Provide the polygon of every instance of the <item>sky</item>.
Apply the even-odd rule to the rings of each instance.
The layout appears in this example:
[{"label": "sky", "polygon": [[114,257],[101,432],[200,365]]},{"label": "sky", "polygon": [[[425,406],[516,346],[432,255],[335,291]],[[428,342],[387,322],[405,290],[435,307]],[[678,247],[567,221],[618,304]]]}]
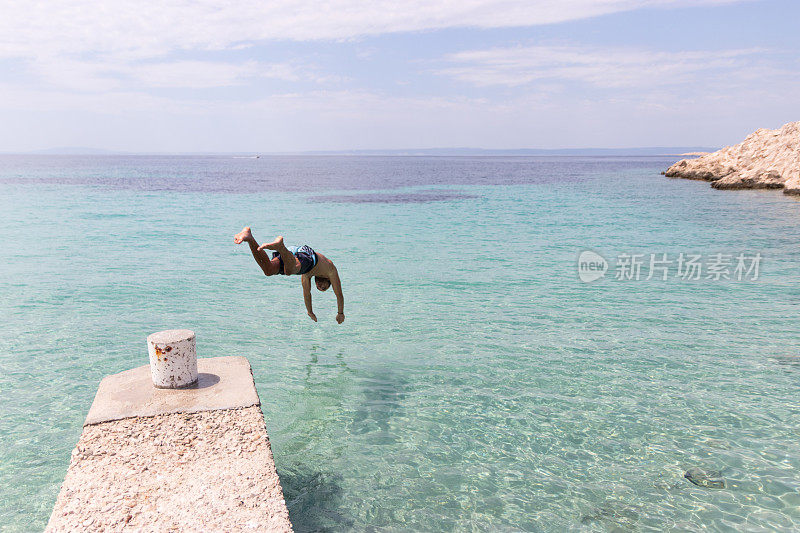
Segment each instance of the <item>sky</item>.
[{"label": "sky", "polygon": [[758,127],[775,128],[800,118],[800,0],[422,0],[357,2],[352,0],[241,0],[234,2],[199,0],[110,0],[104,3],[85,0],[1,0],[0,5],[0,153],[74,146],[133,152],[288,152],[318,150],[437,148],[441,147],[520,148],[609,148],[659,146],[720,146],[736,143]]}]

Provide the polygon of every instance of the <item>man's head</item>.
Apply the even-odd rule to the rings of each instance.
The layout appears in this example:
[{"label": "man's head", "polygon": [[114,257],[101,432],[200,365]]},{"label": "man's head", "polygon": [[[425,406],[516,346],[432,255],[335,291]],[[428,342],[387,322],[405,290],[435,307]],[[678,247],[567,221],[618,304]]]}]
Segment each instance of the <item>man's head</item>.
[{"label": "man's head", "polygon": [[319,291],[325,291],[329,288],[331,284],[329,279],[324,277],[316,276],[315,275],[315,280],[316,286]]}]

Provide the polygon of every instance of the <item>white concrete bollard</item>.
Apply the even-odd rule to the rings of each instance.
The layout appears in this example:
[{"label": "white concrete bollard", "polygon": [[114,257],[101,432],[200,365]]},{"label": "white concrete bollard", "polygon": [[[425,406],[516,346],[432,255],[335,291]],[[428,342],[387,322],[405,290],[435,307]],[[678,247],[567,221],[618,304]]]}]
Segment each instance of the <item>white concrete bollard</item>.
[{"label": "white concrete bollard", "polygon": [[147,337],[150,367],[153,385],[158,388],[167,388],[172,389],[189,387],[198,381],[197,359],[195,345],[195,334],[192,330],[167,330],[152,334]]}]

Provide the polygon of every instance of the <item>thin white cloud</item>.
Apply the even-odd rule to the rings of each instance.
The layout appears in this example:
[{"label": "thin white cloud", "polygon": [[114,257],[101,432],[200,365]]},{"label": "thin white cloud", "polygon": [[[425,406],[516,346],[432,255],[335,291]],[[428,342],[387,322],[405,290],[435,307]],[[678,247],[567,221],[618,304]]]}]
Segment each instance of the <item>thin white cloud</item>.
[{"label": "thin white cloud", "polygon": [[297,81],[300,77],[294,68],[288,64],[264,64],[252,61],[237,64],[229,63],[201,61],[180,61],[139,65],[130,69],[130,75],[147,87],[194,88],[221,87],[239,85],[255,78],[267,78],[291,81]]},{"label": "thin white cloud", "polygon": [[256,79],[272,79],[290,81],[304,79],[317,80],[312,67],[302,67],[289,63],[267,63],[252,61],[233,63],[191,60],[162,62],[80,61],[69,59],[47,58],[34,61],[30,67],[32,72],[51,86],[83,91],[102,92],[132,87],[149,88],[205,88],[243,85]]},{"label": "thin white cloud", "polygon": [[550,24],[642,8],[731,4],[739,0],[446,0],[442,1],[410,0],[400,3],[393,0],[332,0],[325,2],[309,0],[244,0],[236,2],[221,2],[217,0],[166,0],[145,2],[138,0],[115,0],[100,4],[93,0],[48,0],[33,2],[26,0],[6,0],[0,7],[0,57],[60,57],[65,55],[98,54],[115,57],[144,58],[161,56],[177,50],[214,50],[231,49],[266,40],[295,40],[346,39],[386,33],[432,30],[453,27],[497,28]]},{"label": "thin white cloud", "polygon": [[764,72],[764,66],[759,63],[766,51],[757,49],[710,51],[665,52],[622,48],[603,48],[580,46],[519,46],[460,52],[446,56],[445,60],[450,66],[440,69],[438,73],[477,86],[522,86],[534,83],[577,82],[600,88],[620,89],[625,88],[652,88],[661,86],[703,82],[713,75],[723,73],[743,73]]},{"label": "thin white cloud", "polygon": [[231,116],[258,113],[294,113],[301,112],[330,117],[343,116],[354,118],[362,116],[401,118],[409,113],[417,113],[491,106],[500,108],[481,98],[420,96],[416,97],[402,97],[364,90],[314,90],[310,91],[277,93],[246,101],[233,101],[223,98],[216,99],[202,98],[187,100],[181,97],[158,96],[142,91],[118,90],[99,94],[56,90],[26,90],[10,84],[0,84],[0,111],[19,110],[55,111],[65,109],[102,114],[125,114],[169,109],[170,114],[204,115],[210,113],[218,113]]},{"label": "thin white cloud", "polygon": [[0,83],[0,111],[5,113],[18,112],[26,113],[44,112],[60,118],[59,112],[67,111],[84,113],[115,114],[138,113],[148,111],[162,111],[167,109],[172,113],[202,113],[203,110],[192,102],[140,92],[121,90],[93,93],[46,89],[32,89],[13,84]]}]

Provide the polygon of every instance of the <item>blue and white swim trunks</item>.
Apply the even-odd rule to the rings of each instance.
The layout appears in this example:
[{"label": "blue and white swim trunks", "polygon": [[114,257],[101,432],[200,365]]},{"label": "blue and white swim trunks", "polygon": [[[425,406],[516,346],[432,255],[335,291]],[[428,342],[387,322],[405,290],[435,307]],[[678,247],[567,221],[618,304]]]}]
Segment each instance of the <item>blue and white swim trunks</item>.
[{"label": "blue and white swim trunks", "polygon": [[[317,261],[317,256],[313,249],[309,245],[304,245],[299,247],[295,246],[288,246],[289,251],[298,259],[301,265],[300,271],[297,273],[301,275],[306,273],[313,269]],[[273,251],[272,258],[279,258],[279,273],[285,275],[284,264],[282,259],[277,251]]]}]

